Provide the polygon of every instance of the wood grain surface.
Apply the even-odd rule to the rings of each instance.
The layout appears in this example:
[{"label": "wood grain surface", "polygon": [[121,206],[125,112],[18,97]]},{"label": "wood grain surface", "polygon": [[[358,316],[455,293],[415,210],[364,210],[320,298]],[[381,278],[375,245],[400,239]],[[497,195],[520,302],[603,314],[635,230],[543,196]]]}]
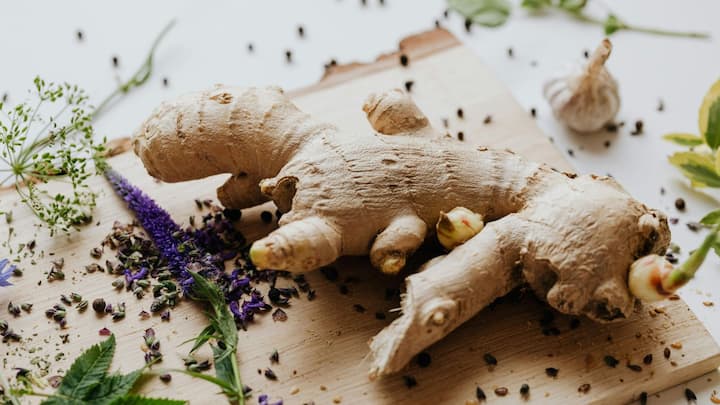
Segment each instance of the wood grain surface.
[{"label": "wood grain surface", "polygon": [[[367,341],[396,317],[390,310],[399,306],[398,297],[386,298],[386,289],[401,287],[402,277],[385,277],[370,267],[366,258],[345,258],[336,263],[340,278],[332,283],[316,271],[306,277],[317,293],[316,300],[293,299],[286,322],[274,322],[269,314],[257,316],[246,332],[240,332],[239,355],[243,382],[253,388],[252,405],[263,392],[288,404],[310,403],[377,404],[463,404],[475,398],[476,387],[482,387],[490,403],[521,403],[520,386],[526,382],[531,390],[527,402],[619,404],[634,400],[643,391],[654,393],[710,371],[720,364],[720,348],[682,301],[668,301],[659,306],[639,308],[633,320],[614,325],[600,325],[555,314],[555,320],[540,326],[549,309],[530,296],[514,296],[487,309],[428,350],[432,360],[427,368],[412,364],[402,374],[374,382],[368,382]],[[9,374],[14,367],[35,368],[34,363],[50,360],[49,375],[61,373],[79,352],[102,339],[97,331],[105,326],[117,335],[118,349],[112,368],[128,371],[143,365],[142,338],[145,328],[154,327],[165,359],[156,368],[179,367],[190,346],[181,344],[207,325],[200,307],[184,301],[173,310],[171,322],[163,322],[156,316],[144,321],[136,315],[151,304],[151,296],[139,300],[127,292],[118,292],[110,285],[114,277],[104,273],[87,274],[83,266],[114,257],[109,249],[99,261],[89,257],[90,248],[98,246],[115,221],[128,222],[132,217],[102,179],[96,179],[95,185],[104,191],[95,214],[96,223],[80,232],[51,239],[33,226],[34,220],[9,191],[0,193],[0,209],[14,210],[12,246],[35,239],[38,247],[34,265],[24,259],[25,276],[11,279],[16,286],[0,291],[0,317],[24,337],[21,343],[0,343],[3,373]],[[509,149],[562,170],[571,170],[569,165],[536,126],[529,112],[522,109],[481,61],[446,31],[436,30],[404,40],[399,51],[408,55],[410,62],[406,68],[398,64],[398,53],[384,55],[375,64],[332,67],[319,85],[291,92],[299,107],[350,131],[371,131],[361,110],[362,101],[369,92],[400,86],[412,79],[412,93],[435,127],[442,129],[446,118],[451,137],[462,131],[467,144]],[[112,157],[111,164],[158,201],[179,222],[186,224],[189,216],[199,214],[192,199],[212,198],[225,176],[178,184],[160,184],[148,176],[138,159],[130,152]],[[44,310],[59,302],[60,294],[79,293],[87,300],[102,297],[112,303],[124,301],[127,305],[127,319],[115,323],[92,312],[68,311],[68,328],[62,330],[44,315]],[[142,391],[152,395],[186,399],[195,404],[224,403],[214,386],[176,374],[168,385],[152,377],[142,384]],[[274,227],[260,222],[261,207],[245,211],[240,225],[250,240],[266,233]],[[64,257],[66,281],[46,281],[51,260]],[[33,311],[14,318],[5,311],[8,303],[34,303]],[[257,371],[271,367],[279,379],[271,382]],[[609,368],[602,359],[609,354],[620,361],[616,368]],[[499,363],[489,368],[482,357],[490,352]],[[268,357],[275,348],[280,354],[280,363],[271,365]],[[415,377],[418,386],[407,389],[403,375]],[[493,391],[505,386],[509,393],[502,398]],[[554,379],[545,373],[550,366],[559,370]],[[667,360],[662,352],[673,343],[670,356]],[[0,256],[10,256],[7,246],[0,248]],[[652,364],[643,364],[643,358],[652,353]],[[626,364],[640,365],[642,371],[632,371]],[[69,343],[61,344],[61,334],[68,334]],[[583,394],[578,388],[589,383],[591,388]],[[464,110],[464,119],[456,117],[458,107]],[[376,319],[376,311],[387,315],[385,320]],[[359,304],[367,310],[360,313],[354,305]],[[290,280],[280,280],[279,285],[292,284]]]}]

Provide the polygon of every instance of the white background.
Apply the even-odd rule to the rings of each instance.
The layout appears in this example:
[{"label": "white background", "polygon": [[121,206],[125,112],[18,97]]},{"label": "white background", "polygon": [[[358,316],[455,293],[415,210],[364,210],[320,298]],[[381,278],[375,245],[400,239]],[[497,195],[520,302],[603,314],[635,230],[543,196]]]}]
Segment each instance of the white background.
[{"label": "white background", "polygon": [[[159,101],[187,91],[205,88],[216,83],[247,85],[278,84],[288,89],[312,84],[321,77],[324,64],[333,58],[342,63],[373,60],[379,53],[393,50],[401,37],[433,27],[436,18],[476,52],[485,63],[492,68],[525,108],[537,107],[539,124],[561,150],[575,149],[570,161],[580,172],[611,173],[637,198],[681,220],[673,229],[673,238],[686,252],[698,245],[702,235],[691,232],[683,225],[718,207],[717,195],[694,192],[665,158],[676,148],[660,140],[661,134],[678,131],[697,133],[697,108],[706,89],[720,77],[720,0],[591,0],[592,11],[602,17],[609,9],[629,23],[711,32],[712,40],[677,39],[624,32],[612,36],[615,48],[607,66],[620,82],[622,106],[618,119],[628,123],[618,134],[583,136],[571,135],[555,122],[541,94],[542,82],[567,63],[581,58],[584,50],[591,50],[604,37],[601,28],[571,20],[557,13],[533,17],[517,7],[507,25],[494,29],[476,27],[467,35],[459,16],[442,19],[445,1],[386,0],[384,7],[372,0],[364,8],[359,0],[275,1],[129,1],[115,2],[89,1],[5,1],[0,8],[0,93],[7,92],[10,104],[23,100],[34,76],[80,84],[98,101],[113,89],[119,78],[127,78],[139,65],[157,32],[170,20],[177,17],[177,24],[157,52],[156,73],[149,83],[119,102],[95,127],[110,138],[127,136]],[[719,261],[712,257],[681,294],[715,337],[720,340]],[[699,403],[707,403],[714,388],[720,389],[720,374],[716,372],[686,384],[698,394]],[[684,385],[650,398],[650,402],[685,404]],[[643,119],[646,133],[637,137],[628,135],[636,119]],[[685,213],[677,212],[672,203],[678,197],[684,197],[688,207]],[[285,64],[285,49],[293,50],[293,64]],[[307,36],[300,40],[296,26],[303,25]],[[665,103],[665,112],[655,111],[660,98]],[[112,56],[119,57],[119,68],[112,68]],[[513,47],[515,58],[507,58],[507,47]],[[247,43],[254,43],[255,53],[247,53]],[[75,36],[79,29],[85,34],[82,43]],[[704,307],[702,301],[714,301],[715,307]],[[608,138],[613,142],[608,150],[602,145]],[[167,77],[170,86],[163,87],[162,78]],[[665,196],[659,195],[661,186],[668,190]]]}]

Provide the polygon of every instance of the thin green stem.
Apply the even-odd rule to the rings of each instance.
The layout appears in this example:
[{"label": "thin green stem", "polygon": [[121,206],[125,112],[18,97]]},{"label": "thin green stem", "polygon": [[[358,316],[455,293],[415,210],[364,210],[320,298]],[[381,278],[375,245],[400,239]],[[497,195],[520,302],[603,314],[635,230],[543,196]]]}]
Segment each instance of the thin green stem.
[{"label": "thin green stem", "polygon": [[143,63],[131,77],[131,78],[119,86],[99,104],[91,114],[93,120],[99,116],[116,96],[129,92],[132,88],[137,87],[145,83],[150,77],[152,73],[153,59],[156,49],[160,42],[174,25],[176,20],[171,20],[164,28],[156,38],[151,47]]},{"label": "thin green stem", "polygon": [[[621,21],[618,21],[617,31],[622,30],[632,31],[656,35],[677,37],[696,38],[709,38],[710,34],[707,33],[695,32],[675,31],[655,28],[631,25]],[[571,16],[577,20],[605,27],[606,21],[592,17],[580,11],[576,11],[568,10],[561,7],[557,6],[555,7]]]},{"label": "thin green stem", "polygon": [[235,380],[235,385],[238,391],[238,405],[244,405],[244,388],[241,381],[238,362],[237,359],[237,354],[236,349],[231,355],[231,362],[234,376]]},{"label": "thin green stem", "polygon": [[704,261],[708,253],[718,241],[718,234],[720,230],[717,226],[705,238],[699,248],[692,252],[688,259],[670,273],[667,278],[663,283],[663,287],[668,291],[672,291],[680,287],[689,281],[693,277]]}]

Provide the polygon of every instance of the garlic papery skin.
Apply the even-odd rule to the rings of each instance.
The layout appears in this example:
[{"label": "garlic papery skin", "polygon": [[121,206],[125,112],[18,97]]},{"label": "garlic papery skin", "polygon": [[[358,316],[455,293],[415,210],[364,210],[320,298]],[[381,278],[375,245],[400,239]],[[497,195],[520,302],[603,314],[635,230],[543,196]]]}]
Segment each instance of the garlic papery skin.
[{"label": "garlic papery skin", "polygon": [[570,128],[578,132],[593,132],[601,129],[616,116],[620,106],[620,100],[617,82],[606,69],[604,65],[611,52],[612,46],[608,39],[604,39],[591,56],[586,65],[576,65],[563,75],[550,79],[544,86],[543,93],[550,105],[556,118]]},{"label": "garlic papery skin", "polygon": [[467,241],[478,233],[484,228],[483,216],[463,207],[456,207],[447,213],[441,212],[436,228],[437,236],[440,244],[448,250],[451,250]]}]

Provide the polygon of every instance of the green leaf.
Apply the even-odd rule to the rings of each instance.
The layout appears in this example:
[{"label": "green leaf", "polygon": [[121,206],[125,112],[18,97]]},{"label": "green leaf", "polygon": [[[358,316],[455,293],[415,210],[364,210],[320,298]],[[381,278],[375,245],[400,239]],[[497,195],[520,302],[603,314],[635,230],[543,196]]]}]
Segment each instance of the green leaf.
[{"label": "green leaf", "polygon": [[544,8],[551,6],[551,1],[549,0],[523,0],[521,4],[521,7],[526,8],[533,11],[538,11]]},{"label": "green leaf", "polygon": [[720,97],[714,101],[709,110],[708,123],[706,131],[704,135],[705,140],[708,145],[712,150],[716,150],[720,144]]},{"label": "green leaf", "polygon": [[713,225],[720,224],[720,209],[712,211],[704,216],[699,222],[705,225],[711,226]]},{"label": "green leaf", "polygon": [[101,383],[111,363],[115,349],[115,338],[112,334],[108,339],[96,345],[94,345],[75,360],[63,378],[60,386],[57,392],[62,396],[78,400],[83,400],[97,386]]},{"label": "green leaf", "polygon": [[720,257],[720,242],[717,242],[713,245],[713,249],[716,254],[716,255]]},{"label": "green leaf", "polygon": [[87,398],[89,404],[96,405],[102,405],[109,404],[117,399],[127,395],[145,370],[140,369],[126,375],[119,374],[113,374],[105,377],[102,381],[90,394]]},{"label": "green leaf", "polygon": [[677,152],[669,157],[669,162],[680,169],[685,176],[689,178],[694,186],[699,187],[711,187],[716,188],[720,187],[720,175],[716,172],[714,161],[712,157],[708,155],[695,152]]},{"label": "green leaf", "polygon": [[224,391],[231,391],[234,389],[234,385],[227,381],[218,378],[214,376],[192,371],[179,369],[170,370],[188,375],[192,377],[201,379],[216,385]]},{"label": "green leaf", "polygon": [[693,134],[685,133],[671,133],[663,136],[663,139],[674,143],[678,145],[690,147],[698,146],[704,144],[704,139],[701,137]]},{"label": "green leaf", "polygon": [[509,17],[511,12],[511,3],[507,0],[448,0],[449,7],[474,23],[489,27],[496,27],[505,23]]},{"label": "green leaf", "polygon": [[610,35],[619,30],[625,28],[625,24],[620,21],[618,17],[610,13],[604,23],[604,29],[606,35]]},{"label": "green leaf", "polygon": [[572,12],[578,12],[584,9],[587,3],[587,0],[560,0],[559,7]]},{"label": "green leaf", "polygon": [[139,396],[135,395],[131,395],[120,398],[112,403],[112,405],[183,405],[189,402],[182,400],[177,400],[162,398],[152,398]]},{"label": "green leaf", "polygon": [[190,353],[191,354],[198,350],[201,347],[211,338],[214,337],[215,332],[215,328],[213,325],[209,325],[201,331],[199,335],[193,339],[188,341],[194,341],[193,347],[191,348]]},{"label": "green leaf", "polygon": [[[214,365],[217,378],[221,380],[226,381],[234,388],[229,391],[223,389],[226,395],[235,396],[240,393],[241,387],[237,387],[235,384],[234,372],[230,355],[216,361]],[[218,358],[222,356],[223,350],[212,344],[213,357]],[[231,354],[231,355],[235,355],[235,353]]]}]

